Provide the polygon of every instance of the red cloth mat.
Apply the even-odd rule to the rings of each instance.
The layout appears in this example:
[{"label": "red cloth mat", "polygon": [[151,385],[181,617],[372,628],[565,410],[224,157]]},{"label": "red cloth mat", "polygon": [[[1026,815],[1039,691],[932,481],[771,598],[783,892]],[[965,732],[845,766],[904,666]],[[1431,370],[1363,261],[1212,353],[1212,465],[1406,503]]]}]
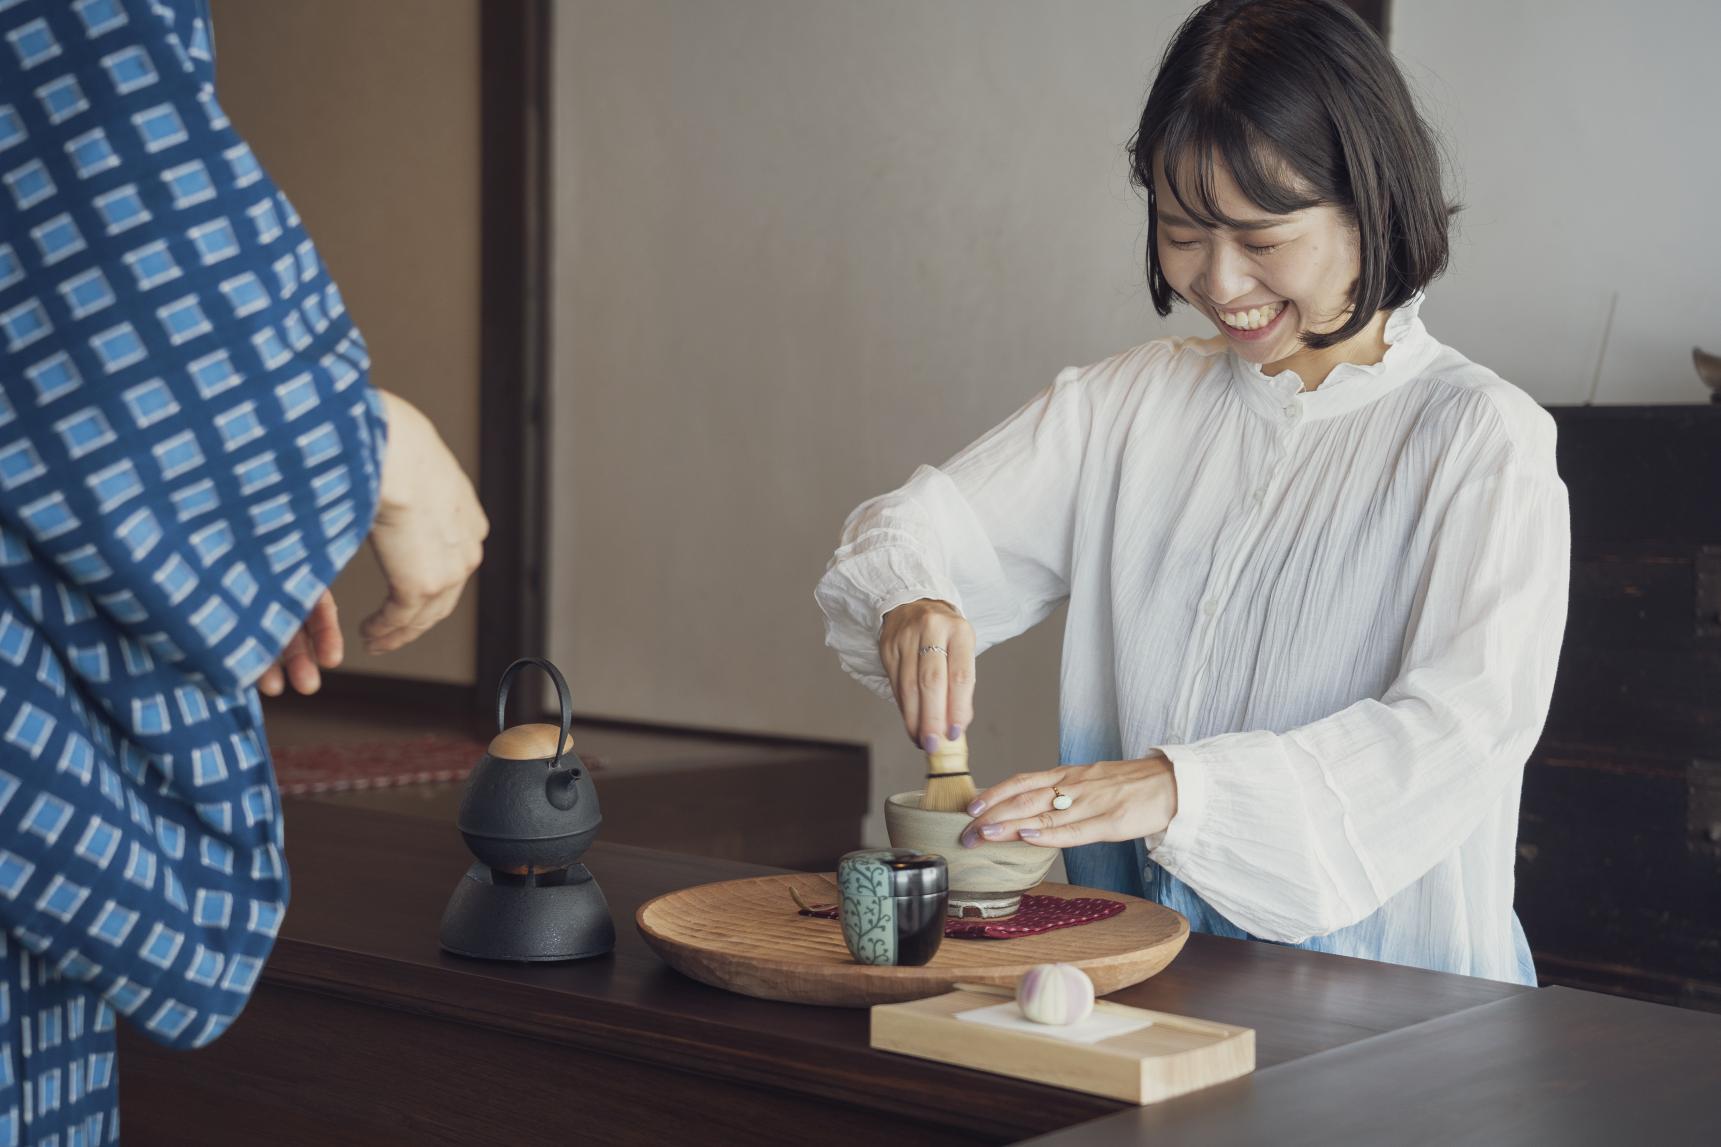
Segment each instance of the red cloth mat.
[{"label": "red cloth mat", "polygon": [[[1009,939],[1040,934],[1057,929],[1095,922],[1121,913],[1127,907],[1123,902],[1104,898],[1065,898],[1047,895],[1024,894],[1019,910],[1011,917],[999,919],[948,919],[945,925],[945,937],[952,939]],[[798,914],[823,919],[838,920],[840,908],[836,905],[818,905],[808,909],[800,909]]]}]

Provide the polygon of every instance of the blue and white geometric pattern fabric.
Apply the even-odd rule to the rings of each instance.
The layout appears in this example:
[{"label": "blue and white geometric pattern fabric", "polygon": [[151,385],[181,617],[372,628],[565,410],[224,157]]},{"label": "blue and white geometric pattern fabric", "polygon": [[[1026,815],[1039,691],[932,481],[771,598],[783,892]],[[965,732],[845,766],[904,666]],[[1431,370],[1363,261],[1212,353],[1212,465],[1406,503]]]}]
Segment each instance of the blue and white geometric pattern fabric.
[{"label": "blue and white geometric pattern fabric", "polygon": [[217,101],[205,0],[0,0],[0,925],[0,1145],[114,1143],[118,1135],[114,1029],[117,1013],[163,1044],[191,1048],[215,1039],[244,1007],[288,901],[280,811],[254,684],[367,533],[375,509],[384,429],[363,343],[292,208],[227,121]]}]

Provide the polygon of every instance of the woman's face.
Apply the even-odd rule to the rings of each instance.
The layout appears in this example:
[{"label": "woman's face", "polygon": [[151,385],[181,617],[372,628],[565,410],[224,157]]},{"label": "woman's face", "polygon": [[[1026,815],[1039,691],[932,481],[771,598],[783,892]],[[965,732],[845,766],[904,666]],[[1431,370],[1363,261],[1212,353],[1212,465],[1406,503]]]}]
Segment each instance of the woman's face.
[{"label": "woman's face", "polygon": [[1214,163],[1215,203],[1225,217],[1247,223],[1247,227],[1208,229],[1186,217],[1156,161],[1155,170],[1158,257],[1163,274],[1176,293],[1207,316],[1243,358],[1264,368],[1309,350],[1298,338],[1302,332],[1326,332],[1342,324],[1351,305],[1350,291],[1360,272],[1360,250],[1354,230],[1335,207],[1323,205],[1286,215],[1269,215],[1243,196],[1225,165]]}]

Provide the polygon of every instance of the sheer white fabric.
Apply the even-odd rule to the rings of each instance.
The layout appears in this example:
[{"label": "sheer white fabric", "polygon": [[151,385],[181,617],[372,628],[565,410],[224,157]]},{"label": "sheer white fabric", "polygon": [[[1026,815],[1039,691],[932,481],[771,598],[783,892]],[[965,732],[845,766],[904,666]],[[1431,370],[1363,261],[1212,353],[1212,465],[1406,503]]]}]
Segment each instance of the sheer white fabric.
[{"label": "sheer white fabric", "polygon": [[[1312,394],[1292,372],[1270,378],[1214,340],[1156,340],[1085,369],[1065,369],[1050,388],[943,466],[919,468],[905,486],[857,508],[815,594],[842,666],[884,698],[890,694],[876,647],[881,617],[898,604],[927,596],[952,601],[974,625],[981,651],[1026,629],[1069,600],[1061,692],[1061,758],[1071,764],[1164,751],[1174,764],[1179,809],[1167,832],[1147,841],[1146,880],[1162,868],[1243,934],[1293,943],[1342,933],[1345,942],[1310,946],[1501,979],[1526,980],[1530,964],[1511,908],[1518,803],[1524,765],[1546,716],[1566,614],[1570,515],[1555,467],[1553,420],[1522,392],[1430,337],[1417,315],[1420,297],[1389,317],[1385,360],[1372,366],[1341,366]],[[982,660],[976,706],[987,704]]]}]

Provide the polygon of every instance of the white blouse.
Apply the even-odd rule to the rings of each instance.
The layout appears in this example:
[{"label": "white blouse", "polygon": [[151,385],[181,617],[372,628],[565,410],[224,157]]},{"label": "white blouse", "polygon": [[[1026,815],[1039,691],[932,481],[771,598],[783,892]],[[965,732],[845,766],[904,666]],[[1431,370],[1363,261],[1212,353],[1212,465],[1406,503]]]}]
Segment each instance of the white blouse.
[{"label": "white blouse", "polygon": [[1535,972],[1511,905],[1522,771],[1547,714],[1566,612],[1570,522],[1551,418],[1521,391],[1432,338],[1417,316],[1420,297],[1389,316],[1382,363],[1340,366],[1311,394],[1292,371],[1270,378],[1215,340],[1158,339],[1087,368],[1063,370],[1048,390],[940,468],[920,467],[905,486],[857,508],[815,594],[843,667],[883,697],[891,696],[876,645],[883,614],[918,597],[950,600],[975,627],[980,651],[1030,628],[1068,599],[1060,707],[1063,763],[1142,757],[1157,748],[1173,762],[1179,807],[1166,832],[1152,839],[1067,850],[1070,879],[1152,897],[1185,913],[1197,929],[1530,984]]}]

